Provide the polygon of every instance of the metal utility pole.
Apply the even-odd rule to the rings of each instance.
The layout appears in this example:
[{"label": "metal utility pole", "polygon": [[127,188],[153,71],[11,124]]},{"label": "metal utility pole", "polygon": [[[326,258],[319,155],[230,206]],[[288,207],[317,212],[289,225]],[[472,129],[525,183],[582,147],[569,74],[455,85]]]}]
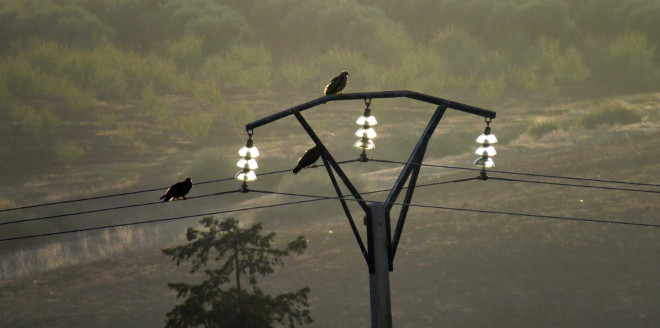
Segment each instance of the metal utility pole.
[{"label": "metal utility pole", "polygon": [[371,236],[368,240],[369,248],[369,253],[372,257],[373,268],[369,270],[371,317],[372,327],[383,328],[392,328],[391,303],[389,273],[390,269],[389,262],[390,245],[389,236],[389,215],[384,203],[373,203],[370,205],[371,211],[371,216],[367,216],[366,222],[367,228]]},{"label": "metal utility pole", "polygon": [[[449,108],[490,119],[495,118],[496,112],[412,91],[401,90],[395,91],[366,92],[341,94],[321,97],[260,119],[246,125],[246,130],[251,138],[254,129],[293,114],[316,145],[322,149],[321,157],[361,251],[369,268],[371,319],[371,328],[392,328],[392,322],[389,272],[393,270],[393,262],[406,218],[408,209],[414,190],[428,142],[444,113]],[[404,97],[433,104],[438,106],[413,150],[385,202],[367,204],[302,115],[301,111],[333,101],[364,99],[366,103],[376,98],[398,98]],[[364,211],[367,240],[366,247],[346,203],[335,175],[339,175],[339,180],[343,183]],[[407,189],[393,236],[391,231],[390,210],[407,182]]]}]

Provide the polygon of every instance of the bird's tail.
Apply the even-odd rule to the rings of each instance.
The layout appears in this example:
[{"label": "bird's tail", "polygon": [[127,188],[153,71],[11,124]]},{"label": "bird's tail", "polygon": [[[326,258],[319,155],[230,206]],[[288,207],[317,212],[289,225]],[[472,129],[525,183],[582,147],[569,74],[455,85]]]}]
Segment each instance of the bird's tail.
[{"label": "bird's tail", "polygon": [[164,195],[159,198],[159,199],[163,199],[163,202],[167,202],[169,199],[170,198],[166,197],[168,195]]},{"label": "bird's tail", "polygon": [[297,174],[303,167],[299,165],[297,166],[292,170],[293,174]]}]

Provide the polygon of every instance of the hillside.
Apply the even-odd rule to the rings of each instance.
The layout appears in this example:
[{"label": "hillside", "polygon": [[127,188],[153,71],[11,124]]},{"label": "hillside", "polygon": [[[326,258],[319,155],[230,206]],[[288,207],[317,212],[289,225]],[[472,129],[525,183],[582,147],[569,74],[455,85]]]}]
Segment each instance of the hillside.
[{"label": "hillside", "polygon": [[[660,231],[656,228],[465,212],[413,207],[409,213],[391,278],[394,327],[657,327],[660,323],[660,244]],[[656,150],[660,145],[660,93],[547,105],[516,100],[489,107],[498,112],[492,131],[499,137],[497,170],[659,184],[656,174],[660,169]],[[146,244],[123,254],[0,281],[0,326],[86,327],[163,326],[165,313],[176,303],[175,294],[166,288],[166,282],[194,280],[159,251],[160,247],[180,239],[185,227],[196,223],[194,218],[161,227],[162,233],[151,248]],[[368,275],[360,252],[337,202],[325,202],[235,213],[245,223],[260,221],[282,241],[302,233],[310,240],[306,254],[288,259],[283,269],[264,282],[268,290],[282,290],[310,286],[313,327],[367,327],[369,320]],[[100,158],[43,172],[12,176],[12,193],[17,199],[49,201],[159,186],[194,171],[193,181],[234,175],[234,169],[219,169],[220,161],[235,162],[234,152],[245,142],[244,132],[212,129],[213,135],[223,135],[221,146],[213,142],[190,148],[186,142],[158,143],[138,156]],[[412,201],[416,204],[593,219],[658,224],[657,187],[624,186],[656,193],[605,190],[504,181],[492,179],[418,188]],[[373,101],[374,115],[379,119],[377,147],[371,158],[404,161],[434,108],[395,101]],[[466,167],[474,160],[474,138],[483,131],[483,120],[451,111],[442,120],[430,144],[425,163]],[[87,217],[97,225],[126,218],[137,220],[296,200],[288,197],[247,193],[224,198],[191,200],[133,212]],[[328,104],[305,114],[337,159],[350,159],[358,155],[349,146],[353,143],[354,119],[361,114],[362,103]],[[255,130],[255,144],[261,149],[260,173],[288,167],[310,143],[293,119]],[[293,177],[289,175],[263,176],[251,185],[254,189],[332,194],[323,169],[308,169]],[[372,162],[345,164],[345,169],[362,191],[389,188],[399,171],[399,165]],[[476,172],[425,167],[420,176],[419,184],[471,177]],[[265,96],[251,102],[258,118],[309,99],[286,99],[274,105]],[[236,182],[215,186],[199,186],[194,193],[235,188]],[[131,202],[150,201],[158,192],[131,198]],[[73,219],[60,222],[59,227],[74,227],[84,224]],[[493,177],[541,180],[492,172]],[[142,234],[153,238],[154,226],[143,226]],[[104,235],[90,235],[90,240],[103,245]],[[44,231],[49,226],[30,226],[29,232]],[[51,240],[67,242],[80,237],[75,235]],[[69,206],[56,211],[82,210],[82,206]],[[374,194],[366,199],[381,200],[384,194]],[[357,222],[362,216],[352,204]],[[113,203],[94,203],[103,206],[122,203],[118,200]],[[16,246],[2,245],[5,253]],[[314,211],[328,216],[309,216]],[[29,217],[43,213],[35,210]]]}]

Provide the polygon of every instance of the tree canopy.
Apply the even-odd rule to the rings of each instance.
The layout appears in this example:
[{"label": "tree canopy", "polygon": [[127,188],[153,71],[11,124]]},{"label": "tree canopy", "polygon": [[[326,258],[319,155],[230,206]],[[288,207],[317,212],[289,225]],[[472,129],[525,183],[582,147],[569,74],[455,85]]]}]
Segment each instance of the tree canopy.
[{"label": "tree canopy", "polygon": [[[283,265],[283,258],[293,253],[302,253],[308,244],[302,235],[290,242],[282,249],[271,246],[276,233],[260,234],[262,227],[261,222],[244,229],[239,226],[239,221],[231,218],[220,221],[211,217],[206,217],[200,221],[207,230],[199,230],[189,227],[186,234],[188,243],[162,250],[178,265],[185,261],[191,262],[191,274],[202,270],[207,279],[198,284],[176,283],[168,283],[169,287],[177,291],[177,298],[184,298],[183,303],[175,306],[167,315],[167,327],[194,327],[269,328],[276,324],[282,324],[290,328],[312,322],[307,297],[310,290],[307,286],[295,292],[284,293],[273,297],[265,293],[258,287],[257,276],[265,276],[274,272],[274,266]],[[249,288],[243,287],[244,278],[248,281]],[[223,287],[232,283],[232,287]]]}]

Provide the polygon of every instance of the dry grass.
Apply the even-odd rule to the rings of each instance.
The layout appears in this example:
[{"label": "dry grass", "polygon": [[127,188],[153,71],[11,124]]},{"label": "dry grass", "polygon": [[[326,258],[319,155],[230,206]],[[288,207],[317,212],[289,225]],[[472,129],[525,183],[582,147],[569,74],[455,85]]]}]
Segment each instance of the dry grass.
[{"label": "dry grass", "polygon": [[[625,326],[654,327],[657,322],[657,285],[660,239],[656,230],[617,226],[411,208],[391,277],[393,313],[396,327],[444,326],[471,327],[487,324],[492,327],[533,326]],[[161,255],[157,248],[173,241],[160,225],[152,225],[147,231],[108,231],[96,236],[80,235],[74,252],[64,244],[42,250],[40,255],[55,254],[55,260],[40,262],[40,266],[64,264],[57,269],[37,274],[32,259],[37,256],[24,250],[16,252],[16,266],[25,266],[24,276],[0,282],[0,312],[9,314],[0,319],[0,323],[9,326],[40,326],[54,321],[70,326],[162,326],[164,314],[177,301],[165,283],[195,279]],[[581,129],[574,119],[590,110],[586,103],[559,105],[550,110],[528,107],[498,110],[498,118],[492,125],[501,141],[497,146],[496,168],[503,170],[657,183],[655,172],[660,171],[656,153],[645,150],[658,148],[658,123],[650,118],[658,98],[646,95],[624,99],[632,106],[640,107],[646,118],[635,124],[591,130]],[[284,268],[264,284],[270,290],[286,290],[307,285],[312,288],[312,312],[317,323],[310,327],[345,327],[368,326],[368,278],[365,265],[339,204],[330,203],[319,206],[282,208],[281,212],[265,210],[240,214],[243,221],[261,217],[266,230],[274,230],[283,241],[302,233],[311,241],[306,255],[289,260]],[[469,182],[417,189],[413,202],[421,204],[654,223],[659,209],[653,194],[591,190],[490,180]],[[288,153],[305,149],[305,136],[280,136],[294,130],[281,122],[275,128],[256,131],[255,142],[264,154],[259,169],[278,170],[298,158]],[[406,157],[406,142],[397,142],[391,122],[398,117],[415,118],[415,129],[424,127],[427,113],[422,110],[390,110],[380,105],[378,148],[380,158]],[[164,165],[127,165],[87,182],[119,181],[104,187],[161,185],[164,174],[152,171]],[[352,142],[353,126],[332,123],[350,112],[328,107],[305,114],[311,123],[321,119],[334,130],[319,129],[321,138],[339,151]],[[349,175],[363,176],[369,189],[391,186],[399,167],[368,163],[350,166]],[[437,136],[450,136],[452,131],[471,131],[469,143],[484,129],[482,121],[476,122],[459,115],[450,115],[440,123]],[[315,181],[318,170],[304,170],[301,175],[273,181],[261,176],[254,186],[286,187],[295,190],[295,181],[305,182],[314,193],[323,192]],[[285,201],[250,193],[210,202],[208,206],[229,208]],[[470,172],[423,168],[418,184],[467,177]],[[473,159],[472,151],[449,156],[433,153],[426,158],[431,163],[465,166]],[[540,115],[563,127],[538,137],[524,131]],[[203,211],[201,203],[184,201],[154,214],[160,217],[174,216],[178,207],[188,213]],[[255,101],[256,117],[273,112],[273,106]],[[185,158],[185,147],[168,146],[174,149],[162,158]],[[245,140],[244,134],[226,142],[235,145],[226,156],[230,157]],[[31,186],[35,190],[53,187],[55,180]],[[14,265],[0,260],[0,271],[14,270]],[[77,256],[86,258],[77,265],[66,264]],[[125,253],[127,249],[153,249],[142,253]],[[40,310],[27,314],[20,309],[26,306]],[[127,180],[123,176],[132,170],[137,178]],[[225,158],[221,156],[200,155],[197,159]],[[71,179],[64,172],[55,179]],[[439,138],[433,141],[438,143],[455,139]],[[368,199],[382,199],[383,195],[370,195]],[[354,217],[363,233],[359,214]],[[197,171],[215,167],[207,163]],[[171,169],[186,171],[191,165]],[[71,180],[83,185],[86,178]],[[286,109],[296,103],[275,106]],[[200,185],[193,192],[204,193]]]}]

